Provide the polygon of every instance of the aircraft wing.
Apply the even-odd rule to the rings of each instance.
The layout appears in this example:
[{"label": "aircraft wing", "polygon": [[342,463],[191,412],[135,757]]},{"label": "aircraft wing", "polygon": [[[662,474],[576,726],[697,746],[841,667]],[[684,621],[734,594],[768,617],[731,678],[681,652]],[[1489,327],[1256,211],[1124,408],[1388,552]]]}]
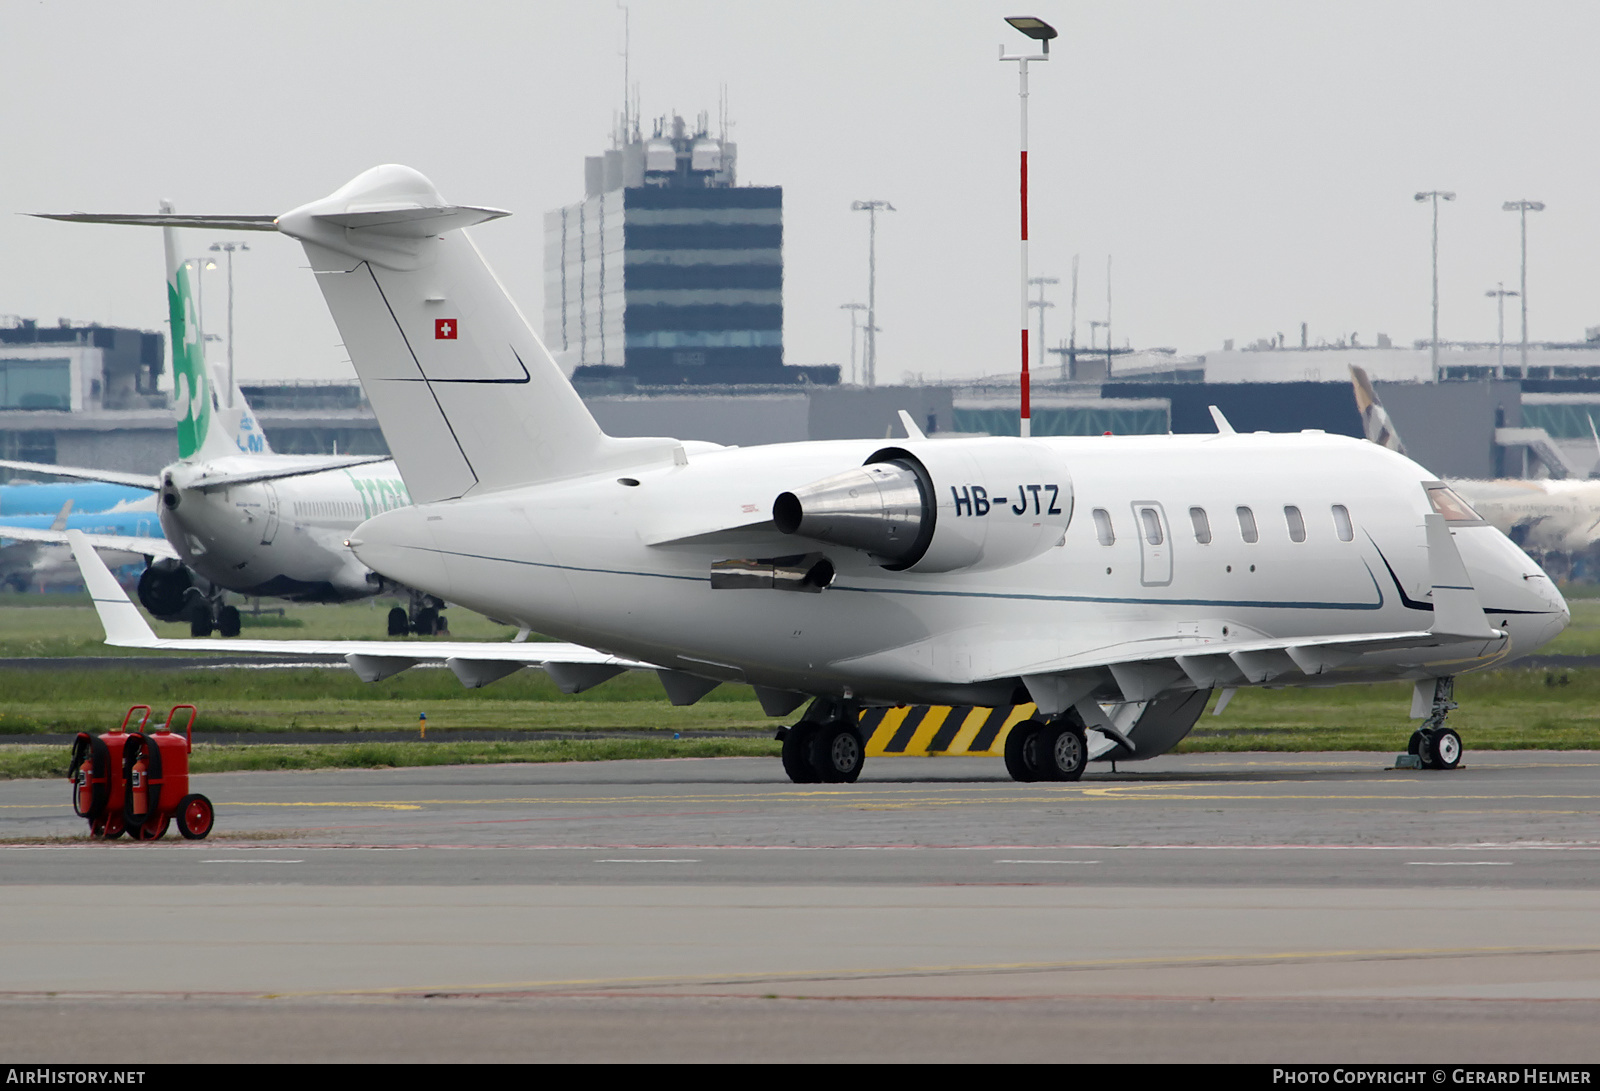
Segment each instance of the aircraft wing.
[{"label": "aircraft wing", "polygon": [[26,472],[46,476],[63,477],[123,485],[157,491],[161,488],[159,479],[153,475],[130,473],[0,459],[0,468]]},{"label": "aircraft wing", "polygon": [[237,485],[296,477],[379,462],[388,461],[390,456],[384,455],[364,456],[333,456],[311,462],[300,462],[293,466],[264,469],[234,473],[217,473],[198,477],[188,483],[187,487],[203,491],[225,488]]},{"label": "aircraft wing", "polygon": [[91,548],[140,554],[150,557],[178,558],[178,554],[172,545],[164,538],[102,534],[88,534],[77,531],[17,527],[0,523],[0,539],[57,544],[70,544],[68,534],[78,534]]},{"label": "aircraft wing", "polygon": [[424,642],[323,640],[267,640],[191,638],[173,639],[158,637],[94,551],[92,537],[75,530],[65,532],[106,634],[106,643],[111,646],[234,654],[261,654],[318,661],[343,658],[363,681],[377,681],[422,663],[442,664],[450,668],[466,688],[477,688],[529,666],[544,669],[564,692],[579,692],[626,670],[655,670],[655,665],[623,658],[580,645],[551,642]]}]

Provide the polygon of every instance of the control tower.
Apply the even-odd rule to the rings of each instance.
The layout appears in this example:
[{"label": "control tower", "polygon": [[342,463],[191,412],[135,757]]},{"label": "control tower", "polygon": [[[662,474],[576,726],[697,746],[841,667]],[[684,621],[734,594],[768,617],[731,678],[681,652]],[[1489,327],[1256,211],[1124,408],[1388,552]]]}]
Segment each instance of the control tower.
[{"label": "control tower", "polygon": [[545,342],[563,368],[577,380],[617,380],[629,385],[769,384],[837,381],[836,367],[790,368],[783,366],[782,188],[737,185],[735,144],[710,134],[704,112],[693,129],[679,116],[657,118],[648,139],[625,121],[610,151],[585,159],[585,200],[545,214]]}]

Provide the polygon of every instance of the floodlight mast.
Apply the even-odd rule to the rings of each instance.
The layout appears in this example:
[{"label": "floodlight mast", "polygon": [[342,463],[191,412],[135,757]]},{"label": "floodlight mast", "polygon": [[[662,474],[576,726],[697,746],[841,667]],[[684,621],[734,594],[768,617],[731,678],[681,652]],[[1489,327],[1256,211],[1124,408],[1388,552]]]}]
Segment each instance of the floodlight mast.
[{"label": "floodlight mast", "polygon": [[1439,381],[1439,330],[1438,251],[1438,200],[1454,201],[1457,196],[1454,192],[1434,190],[1416,193],[1414,199],[1417,203],[1432,202],[1432,335],[1430,340],[1433,381]]},{"label": "floodlight mast", "polygon": [[1057,37],[1056,29],[1037,17],[1007,17],[1005,21],[1015,29],[1031,39],[1042,43],[1042,53],[1008,55],[1002,45],[999,53],[1001,62],[1018,62],[1020,111],[1020,350],[1020,401],[1019,435],[1026,439],[1031,433],[1031,401],[1029,359],[1030,312],[1028,262],[1028,65],[1030,61],[1048,61],[1049,41]]},{"label": "floodlight mast", "polygon": [[1521,378],[1528,378],[1528,332],[1527,309],[1527,212],[1532,211],[1538,212],[1544,210],[1545,206],[1543,202],[1529,200],[1505,201],[1502,206],[1502,211],[1516,211],[1520,213],[1521,229],[1521,321],[1522,325],[1520,358]]}]

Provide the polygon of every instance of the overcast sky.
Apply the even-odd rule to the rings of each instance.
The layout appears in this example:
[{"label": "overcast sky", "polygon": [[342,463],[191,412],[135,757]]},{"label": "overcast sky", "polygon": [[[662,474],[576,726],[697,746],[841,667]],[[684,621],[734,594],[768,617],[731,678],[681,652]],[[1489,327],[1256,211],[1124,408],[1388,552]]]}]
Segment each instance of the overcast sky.
[{"label": "overcast sky", "polygon": [[[1116,342],[1197,352],[1310,327],[1312,341],[1384,332],[1406,344],[1429,333],[1429,219],[1416,190],[1454,189],[1459,199],[1441,210],[1442,337],[1493,340],[1496,310],[1484,291],[1519,280],[1517,218],[1501,202],[1525,197],[1549,204],[1529,221],[1531,337],[1575,341],[1600,321],[1595,66],[1600,6],[1591,2],[1049,2],[1034,6],[972,2],[637,0],[631,4],[632,71],[646,116],[716,110],[726,84],[743,183],[785,186],[785,339],[787,363],[848,363],[850,320],[839,304],[866,298],[866,215],[849,211],[852,199],[892,200],[878,227],[880,380],[955,378],[1014,369],[1017,313],[1017,66],[997,62],[999,47],[1026,44],[1000,17],[1026,10],[1061,30],[1049,63],[1031,67],[1033,274],[1060,276],[1047,329],[1051,343],[1066,335],[1071,258],[1081,254],[1079,342],[1104,314],[1107,254],[1113,255]],[[190,212],[278,213],[327,193],[372,164],[401,161],[428,174],[449,200],[509,208],[517,215],[474,230],[479,246],[542,334],[542,213],[583,196],[583,158],[604,150],[623,94],[622,15],[610,1],[258,3],[0,0],[0,313],[157,328],[164,320],[159,234],[147,229],[81,226],[26,219],[18,211],[151,211],[163,196]],[[233,236],[253,247],[236,262],[238,369],[243,377],[347,378],[353,375],[297,244],[276,236],[190,232],[193,251]],[[224,280],[208,273],[207,327],[223,332]]]}]

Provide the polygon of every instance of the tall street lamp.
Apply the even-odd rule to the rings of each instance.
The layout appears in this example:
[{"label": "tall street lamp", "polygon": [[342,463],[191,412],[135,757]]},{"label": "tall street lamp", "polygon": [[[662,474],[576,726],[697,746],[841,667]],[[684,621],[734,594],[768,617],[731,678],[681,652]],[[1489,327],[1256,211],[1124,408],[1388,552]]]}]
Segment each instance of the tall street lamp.
[{"label": "tall street lamp", "polygon": [[1414,200],[1420,203],[1432,201],[1432,330],[1430,342],[1433,379],[1436,383],[1439,379],[1439,301],[1438,278],[1438,201],[1454,201],[1457,195],[1453,192],[1435,190],[1416,193]]},{"label": "tall street lamp", "polygon": [[1497,346],[1497,364],[1495,375],[1497,379],[1504,379],[1504,298],[1509,297],[1515,297],[1520,294],[1516,291],[1506,291],[1501,281],[1495,290],[1486,291],[1485,296],[1497,299],[1498,323]]},{"label": "tall street lamp", "polygon": [[893,205],[883,200],[853,201],[852,211],[869,211],[869,285],[865,345],[864,386],[874,387],[876,378],[876,336],[877,328],[875,318],[875,236],[876,216],[879,211],[896,211]]},{"label": "tall street lamp", "polygon": [[1047,23],[1035,17],[1008,17],[1005,21],[1016,30],[1033,40],[1041,43],[1042,53],[1010,55],[1001,46],[1000,61],[1018,63],[1020,111],[1020,294],[1021,300],[1020,323],[1021,340],[1020,349],[1020,435],[1026,439],[1031,433],[1030,378],[1029,373],[1029,344],[1028,207],[1028,65],[1030,61],[1048,61],[1049,41],[1057,37],[1057,31]]},{"label": "tall street lamp", "polygon": [[840,309],[850,312],[851,325],[850,374],[850,383],[854,386],[857,382],[857,358],[856,353],[857,333],[860,328],[857,314],[868,309],[866,305],[858,303],[847,303],[840,305]]},{"label": "tall street lamp", "polygon": [[1520,362],[1522,378],[1528,378],[1528,334],[1527,311],[1527,253],[1526,216],[1529,211],[1543,211],[1545,207],[1543,202],[1527,200],[1506,201],[1501,208],[1505,211],[1518,211],[1521,223],[1521,315],[1522,321]]},{"label": "tall street lamp", "polygon": [[1029,307],[1038,311],[1038,349],[1037,353],[1038,369],[1042,371],[1045,365],[1046,337],[1046,310],[1054,306],[1053,302],[1044,299],[1044,290],[1046,286],[1059,284],[1059,277],[1030,277],[1028,283],[1038,288],[1038,298],[1030,301]]},{"label": "tall street lamp", "polygon": [[227,256],[228,308],[227,353],[227,375],[226,406],[231,410],[234,406],[235,363],[234,352],[234,301],[233,278],[233,256],[235,251],[249,251],[249,246],[244,243],[227,242],[212,244],[209,249],[213,252],[224,252]]}]

